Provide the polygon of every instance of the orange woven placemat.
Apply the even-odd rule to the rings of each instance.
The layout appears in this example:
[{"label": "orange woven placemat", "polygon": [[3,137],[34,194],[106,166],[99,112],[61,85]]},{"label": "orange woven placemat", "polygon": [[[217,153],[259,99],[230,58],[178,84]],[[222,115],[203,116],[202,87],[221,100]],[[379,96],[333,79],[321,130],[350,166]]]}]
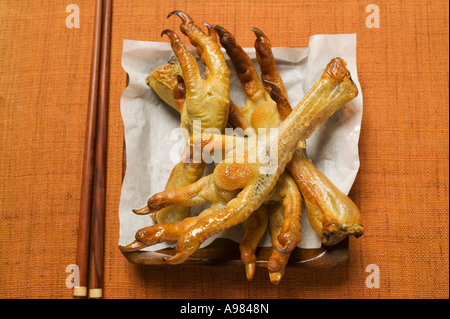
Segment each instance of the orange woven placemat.
[{"label": "orange woven placemat", "polygon": [[[368,28],[366,6],[370,3],[353,1],[165,1],[114,1],[108,146],[107,205],[105,266],[105,298],[449,298],[448,233],[449,189],[448,18],[448,1],[379,1],[380,28]],[[119,232],[118,209],[121,186],[123,126],[119,107],[126,76],[121,66],[122,39],[161,41],[160,33],[164,28],[178,29],[179,19],[166,19],[167,14],[174,9],[186,11],[197,21],[221,24],[234,33],[242,46],[252,46],[254,37],[249,28],[256,26],[264,30],[275,46],[308,46],[309,35],[324,33],[358,33],[358,73],[364,97],[364,111],[360,141],[361,168],[350,195],[362,211],[367,234],[363,238],[350,240],[349,261],[332,269],[289,268],[281,285],[272,286],[264,269],[258,269],[253,283],[246,282],[243,269],[232,267],[144,267],[129,264],[117,249]],[[71,298],[72,291],[66,287],[66,266],[75,262],[84,136],[88,94],[95,2],[84,0],[77,1],[80,11],[80,28],[68,29],[65,24],[67,3],[43,1],[19,1],[5,0],[0,2],[0,195],[0,298]],[[380,288],[368,288],[366,266],[376,264],[380,272]]]}]

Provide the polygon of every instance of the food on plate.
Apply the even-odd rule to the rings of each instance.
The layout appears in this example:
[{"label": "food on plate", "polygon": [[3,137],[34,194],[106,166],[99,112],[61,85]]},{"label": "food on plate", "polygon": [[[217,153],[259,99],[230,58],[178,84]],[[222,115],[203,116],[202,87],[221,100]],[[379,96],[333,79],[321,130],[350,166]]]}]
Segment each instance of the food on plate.
[{"label": "food on plate", "polygon": [[[323,175],[306,156],[305,141],[321,123],[359,93],[346,68],[346,62],[339,58],[332,59],[319,79],[293,110],[290,105],[286,89],[276,66],[268,37],[260,29],[252,28],[256,36],[255,47],[262,76],[258,75],[249,57],[237,43],[233,35],[219,25],[207,25],[208,33],[203,32],[185,12],[175,11],[168,15],[176,14],[182,19],[181,30],[195,47],[206,67],[205,71],[206,81],[201,77],[196,60],[181,42],[175,32],[168,30],[162,32],[169,37],[176,58],[154,70],[147,80],[148,85],[168,104],[181,113],[181,127],[189,129],[190,139],[183,156],[190,156],[189,164],[181,162],[174,168],[165,190],[152,196],[145,207],[133,212],[153,215],[156,224],[137,230],[135,242],[120,247],[122,251],[134,251],[166,241],[177,241],[176,254],[165,261],[170,264],[184,263],[209,237],[241,223],[245,233],[239,246],[248,281],[253,278],[256,264],[256,249],[267,228],[270,232],[273,249],[267,264],[270,281],[275,284],[280,282],[290,255],[301,240],[301,216],[302,194],[312,227],[321,237],[324,245],[334,245],[349,235],[360,236],[364,232],[359,211],[355,204]],[[229,89],[230,73],[221,52],[218,40],[225,49],[247,96],[246,104],[239,108],[230,99]],[[194,163],[191,159],[196,150],[221,153],[223,157],[211,174],[203,176],[205,163]],[[231,127],[245,129],[246,136],[222,135],[227,122]],[[196,216],[190,216],[189,208],[210,202],[211,206]],[[201,135],[193,134],[192,123],[196,120],[201,121]],[[218,129],[221,134],[210,134],[207,129]],[[269,134],[270,128],[277,128],[277,135]],[[262,150],[265,157],[253,156]]]}]

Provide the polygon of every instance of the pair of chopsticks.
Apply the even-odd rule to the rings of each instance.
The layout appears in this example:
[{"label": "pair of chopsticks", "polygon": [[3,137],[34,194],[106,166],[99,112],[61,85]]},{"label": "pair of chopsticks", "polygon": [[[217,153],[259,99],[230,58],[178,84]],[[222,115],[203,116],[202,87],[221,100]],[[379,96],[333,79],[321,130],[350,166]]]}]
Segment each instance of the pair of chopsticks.
[{"label": "pair of chopsticks", "polygon": [[79,280],[76,280],[73,294],[74,298],[103,298],[103,272],[104,252],[106,172],[107,138],[107,119],[109,99],[109,86],[111,35],[112,0],[97,0],[96,7],[94,40],[88,108],[84,155],[79,223],[77,247],[77,256],[76,263],[78,267]]}]

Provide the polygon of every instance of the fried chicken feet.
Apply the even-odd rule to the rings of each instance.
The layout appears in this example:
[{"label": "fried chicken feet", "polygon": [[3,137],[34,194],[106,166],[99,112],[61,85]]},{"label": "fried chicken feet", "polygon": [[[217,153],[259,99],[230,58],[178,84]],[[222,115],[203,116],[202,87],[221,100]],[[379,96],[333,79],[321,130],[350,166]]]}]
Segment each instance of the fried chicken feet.
[{"label": "fried chicken feet", "polygon": [[[219,208],[204,216],[199,216],[195,223],[180,235],[177,240],[177,253],[166,261],[171,264],[177,264],[186,260],[206,239],[223,230],[238,224],[245,220],[265,202],[297,148],[298,142],[309,137],[317,127],[345,103],[357,95],[357,89],[353,82],[343,60],[336,58],[329,63],[322,76],[308,93],[283,122],[278,125],[278,133],[275,137],[271,136],[263,147],[270,160],[264,163],[259,159],[254,163],[241,163],[233,157],[237,146],[248,144],[248,138],[240,137],[233,137],[233,148],[225,154],[225,160],[218,164],[212,174],[201,178],[198,182],[182,188],[165,191],[152,196],[148,202],[150,212],[173,204],[189,206],[212,200],[212,193],[220,197],[236,196],[229,200],[224,208]],[[191,144],[201,140],[201,146],[213,144],[210,150],[223,149],[224,139],[230,141],[230,137],[202,134],[201,137],[191,137]],[[247,157],[258,150],[249,148],[244,151]],[[270,151],[277,149],[276,156]],[[186,192],[191,196],[186,198]],[[195,198],[200,200],[191,200]]]},{"label": "fried chicken feet", "polygon": [[[223,230],[241,223],[245,233],[240,245],[241,258],[245,266],[247,280],[253,279],[256,263],[256,248],[268,227],[271,235],[273,250],[267,265],[271,283],[278,284],[282,278],[290,255],[302,238],[300,221],[302,193],[312,227],[321,237],[324,245],[333,245],[350,235],[359,236],[364,232],[359,211],[355,204],[329,181],[307,158],[305,141],[319,125],[358,93],[343,60],[337,57],[329,63],[321,77],[293,111],[287,97],[287,93],[275,63],[269,40],[263,32],[256,28],[252,29],[256,36],[255,47],[261,72],[259,77],[249,57],[237,43],[233,35],[218,25],[208,26],[208,35],[201,31],[186,13],[175,11],[168,15],[177,14],[183,21],[180,28],[196,48],[206,68],[206,80],[201,79],[196,61],[173,31],[165,30],[162,34],[168,36],[177,59],[172,59],[165,65],[158,68],[147,78],[147,82],[164,101],[181,113],[181,127],[188,129],[190,136],[189,149],[184,150],[192,157],[196,150],[205,153],[217,152],[225,155],[211,175],[203,177],[204,163],[180,163],[175,167],[164,191],[149,198],[146,208],[134,211],[139,214],[154,214],[158,223],[139,230],[136,234],[136,240],[129,245],[120,247],[122,251],[133,251],[165,241],[177,241],[177,253],[165,261],[170,264],[177,264],[186,260],[207,239]],[[229,85],[229,71],[215,67],[221,60],[217,49],[216,32],[231,61],[234,69],[248,97],[244,107],[238,108],[224,92],[225,85]],[[251,129],[245,137],[211,134],[205,129],[218,128],[221,133],[227,122],[234,128]],[[197,216],[190,217],[188,207],[198,206],[208,202],[212,205]],[[201,135],[193,135],[192,124],[196,120],[202,121]],[[275,137],[266,133],[269,128],[277,128],[279,134]],[[265,136],[262,143],[256,146],[251,142]],[[255,154],[262,149],[265,156],[263,161]],[[221,110],[225,117],[216,116],[217,109]],[[209,81],[220,88],[204,85]]]}]

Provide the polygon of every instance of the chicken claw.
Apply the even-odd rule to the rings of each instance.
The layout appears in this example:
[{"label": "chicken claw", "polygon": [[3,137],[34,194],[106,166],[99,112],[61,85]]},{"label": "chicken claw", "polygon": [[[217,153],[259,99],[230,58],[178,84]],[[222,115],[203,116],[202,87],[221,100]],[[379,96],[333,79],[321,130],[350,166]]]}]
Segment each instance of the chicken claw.
[{"label": "chicken claw", "polygon": [[[290,253],[283,253],[279,251],[275,248],[273,248],[270,256],[268,260],[267,266],[269,273],[269,278],[272,284],[279,284],[284,275],[286,265],[290,257]],[[271,207],[270,211],[269,220],[269,228],[272,240],[272,246],[276,247],[277,243],[276,242],[282,228],[283,218],[283,207],[278,203],[274,203]]]},{"label": "chicken claw", "polygon": [[268,223],[267,206],[263,205],[250,215],[242,224],[244,231],[244,235],[241,241],[239,246],[241,259],[245,267],[246,277],[248,281],[252,280],[254,276],[257,258],[255,253],[259,242],[265,233],[267,228]]},{"label": "chicken claw", "polygon": [[[173,51],[177,60],[171,60],[168,64],[157,69],[147,78],[147,82],[163,100],[181,113],[181,120],[180,127],[188,131],[192,136],[195,123],[199,123],[201,132],[205,130],[214,128],[222,132],[227,124],[230,104],[229,91],[230,72],[216,39],[211,33],[206,34],[197,26],[189,15],[180,11],[173,11],[168,16],[176,15],[182,19],[181,30],[195,47],[201,56],[201,60],[206,66],[205,75],[206,79],[202,78],[199,67],[195,58],[184,45],[178,36],[174,31],[166,29],[160,35],[168,37]],[[197,181],[204,175],[205,163],[185,163],[182,159],[173,169],[166,186],[166,190],[187,186]],[[138,214],[152,214],[154,220],[159,223],[177,222],[186,218],[190,215],[190,210],[182,206],[167,207],[158,211],[150,210],[148,206],[133,211]]]}]

